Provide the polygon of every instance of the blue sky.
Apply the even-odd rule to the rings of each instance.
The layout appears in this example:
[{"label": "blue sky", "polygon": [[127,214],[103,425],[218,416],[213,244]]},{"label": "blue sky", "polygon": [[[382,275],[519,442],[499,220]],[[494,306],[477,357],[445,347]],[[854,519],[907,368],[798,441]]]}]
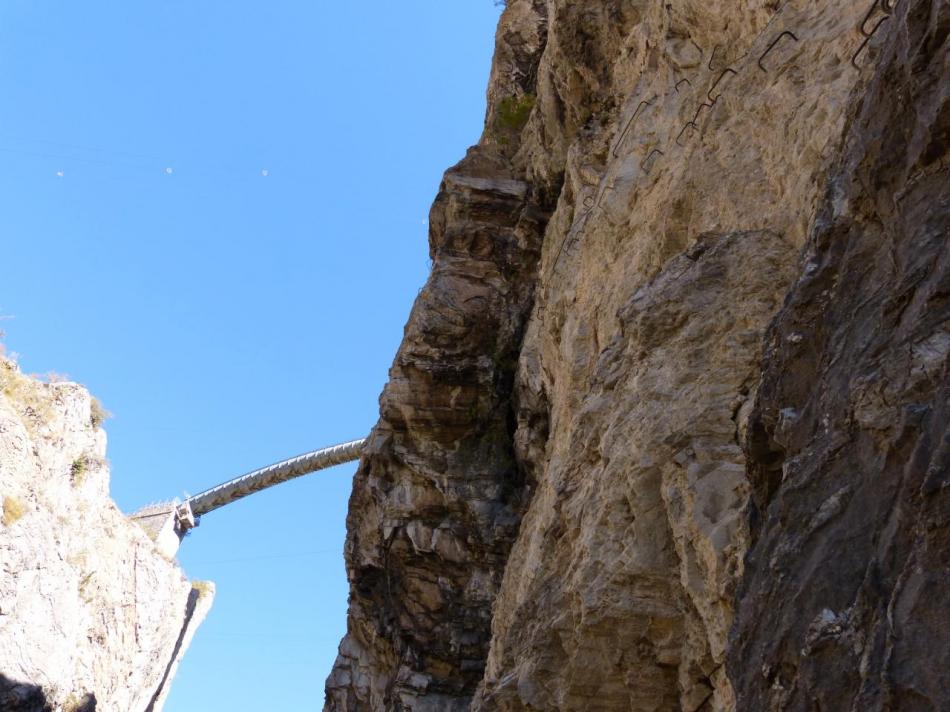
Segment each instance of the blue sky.
[{"label": "blue sky", "polygon": [[[18,352],[25,372],[61,372],[87,385],[115,415],[107,424],[113,496],[125,512],[147,502],[195,492],[272,461],[366,434],[377,418],[378,398],[416,293],[428,274],[426,215],[443,173],[479,136],[498,9],[491,0],[368,2],[173,0],[138,1],[5,0],[0,6],[0,175],[3,279],[0,283],[0,312],[7,350]],[[218,601],[180,668],[167,712],[201,710],[320,709],[324,682],[345,627],[346,584],[342,556],[346,504],[355,464],[282,485],[209,515],[183,545],[179,558],[189,576],[218,583]]]}]

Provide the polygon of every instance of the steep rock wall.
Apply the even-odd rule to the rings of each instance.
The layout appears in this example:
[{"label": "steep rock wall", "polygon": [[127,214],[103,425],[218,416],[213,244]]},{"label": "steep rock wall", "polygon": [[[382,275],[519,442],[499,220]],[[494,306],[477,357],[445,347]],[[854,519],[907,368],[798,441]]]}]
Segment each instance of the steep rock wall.
[{"label": "steep rock wall", "polygon": [[[922,441],[909,483],[929,472],[938,492],[947,466],[938,444],[945,426],[946,350],[936,327],[948,318],[940,271],[947,257],[945,148],[946,2],[887,0],[859,5],[816,0],[744,3],[510,0],[499,25],[484,137],[466,160],[448,173],[432,214],[433,275],[417,302],[382,402],[382,417],[354,485],[346,553],[351,585],[349,632],[328,685],[328,710],[715,710],[836,708],[834,669],[796,659],[814,627],[841,625],[846,596],[796,595],[854,534],[872,543],[885,536],[937,567],[947,525],[936,500],[912,501],[899,517],[880,478],[866,475],[866,495],[883,497],[876,519],[825,537],[814,549],[796,543],[816,509],[833,518],[862,484],[822,459],[820,399],[837,397],[841,437],[870,461],[899,436],[906,456]],[[530,250],[507,252],[509,224],[445,208],[472,198],[455,177],[488,155],[497,179],[516,181],[531,219]],[[885,640],[858,679],[878,679],[888,665],[925,690],[920,708],[939,698],[940,674],[924,672],[924,656]],[[894,349],[905,361],[868,361],[860,389],[844,385],[861,359],[878,303],[893,301],[892,328],[880,327],[876,353]],[[466,310],[467,292],[444,277],[461,268],[466,280],[513,296]],[[898,413],[902,397],[917,408],[916,434],[868,435]],[[443,249],[457,234],[492,258],[505,286],[472,257]],[[815,485],[782,490],[781,473],[800,460]],[[907,602],[906,620],[947,607],[946,592],[931,604]],[[777,556],[794,577],[789,591],[761,559]],[[902,374],[911,373],[890,397],[876,372]],[[908,591],[940,591],[941,578],[922,575]],[[461,384],[451,370],[460,358],[480,375]],[[854,572],[880,556],[867,546],[855,550]],[[931,647],[947,637],[936,625],[916,634]],[[886,626],[862,616],[858,628],[887,639]],[[862,659],[854,651],[832,653],[840,669]],[[884,697],[866,697],[854,709],[885,709]],[[518,358],[514,378],[497,365]],[[868,422],[846,414],[851,400]],[[425,380],[411,375],[424,362]],[[855,480],[834,500],[847,476]]]},{"label": "steep rock wall", "polygon": [[488,642],[490,611],[519,519],[523,481],[514,458],[509,419],[510,397],[522,331],[530,306],[543,215],[534,203],[528,185],[508,173],[504,158],[489,149],[476,149],[447,175],[430,217],[434,270],[415,307],[381,404],[382,417],[368,441],[351,496],[346,554],[352,585],[348,634],[328,685],[328,698],[338,709],[377,708],[388,702],[434,710],[465,708],[467,696],[481,677]]},{"label": "steep rock wall", "polygon": [[768,335],[762,382],[753,410],[748,447],[754,496],[753,543],[739,599],[737,627],[728,658],[741,709],[950,710],[950,373],[950,181],[947,174],[950,145],[950,46],[950,7],[945,3],[903,3],[890,21],[892,35],[873,80],[855,108],[837,166],[802,259],[803,268]]},{"label": "steep rock wall", "polygon": [[[547,443],[522,453],[532,470],[543,473],[514,548],[495,609],[491,655],[475,709],[729,709],[734,703],[724,664],[735,590],[749,539],[744,512],[749,488],[741,442],[756,382],[763,333],[790,283],[846,119],[842,110],[864,77],[848,60],[859,44],[863,9],[831,3],[788,2],[730,6],[723,4],[558,4],[550,43],[541,61],[538,105],[544,107],[570,96],[592,112],[578,132],[555,111],[537,111],[526,129],[539,145],[555,129],[568,134],[565,186],[545,238],[537,306],[523,348],[519,383],[523,403],[545,403],[545,411],[521,413],[519,439],[532,442],[533,419],[547,422]],[[538,147],[529,160],[540,173],[548,156]]]},{"label": "steep rock wall", "polygon": [[21,374],[13,364],[0,358],[0,496],[4,500],[0,540],[0,709],[21,712],[114,710],[124,712],[158,712],[167,693],[175,667],[193,633],[212,603],[213,585],[195,589],[174,561],[163,557],[143,530],[126,519],[109,498],[105,432],[93,420],[93,402],[87,390],[73,383],[42,383]]}]

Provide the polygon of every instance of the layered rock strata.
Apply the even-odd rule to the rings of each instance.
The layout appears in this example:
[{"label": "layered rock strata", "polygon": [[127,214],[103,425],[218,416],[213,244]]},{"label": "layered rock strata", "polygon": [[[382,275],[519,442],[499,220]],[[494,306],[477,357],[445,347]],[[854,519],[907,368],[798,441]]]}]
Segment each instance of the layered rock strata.
[{"label": "layered rock strata", "polygon": [[949,705],[944,665],[933,666],[929,652],[950,649],[939,611],[947,610],[947,277],[948,8],[936,0],[884,0],[859,6],[820,0],[744,3],[511,0],[500,21],[485,134],[463,163],[447,173],[430,221],[433,273],[417,302],[381,402],[381,418],[353,486],[346,553],[351,586],[348,632],[327,688],[327,710],[597,710],[940,709]]},{"label": "layered rock strata", "polygon": [[381,419],[367,443],[351,496],[346,554],[352,585],[349,630],[328,685],[328,698],[341,709],[380,708],[388,704],[443,710],[465,708],[467,696],[481,678],[488,644],[490,613],[523,504],[524,479],[515,459],[512,440],[511,395],[521,338],[531,305],[544,214],[528,185],[510,172],[501,152],[486,147],[475,149],[458,166],[447,173],[430,218],[433,271],[414,308],[381,403]]}]

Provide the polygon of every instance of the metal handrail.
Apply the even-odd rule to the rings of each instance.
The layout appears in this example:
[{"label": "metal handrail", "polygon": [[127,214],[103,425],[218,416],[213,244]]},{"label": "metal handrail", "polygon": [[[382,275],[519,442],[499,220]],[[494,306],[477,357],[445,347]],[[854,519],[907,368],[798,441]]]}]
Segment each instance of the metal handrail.
[{"label": "metal handrail", "polygon": [[366,442],[364,438],[310,452],[252,471],[193,496],[189,497],[185,502],[196,517],[200,516],[251,494],[300,476],[358,459]]}]

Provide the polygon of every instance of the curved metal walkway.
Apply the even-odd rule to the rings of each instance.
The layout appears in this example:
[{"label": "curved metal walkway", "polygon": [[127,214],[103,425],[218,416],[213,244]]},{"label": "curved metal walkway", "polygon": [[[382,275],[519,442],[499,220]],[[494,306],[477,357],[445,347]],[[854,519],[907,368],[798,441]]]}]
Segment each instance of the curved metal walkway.
[{"label": "curved metal walkway", "polygon": [[142,508],[129,515],[130,519],[140,525],[166,556],[174,557],[182,539],[189,530],[197,526],[202,515],[254,493],[304,475],[358,459],[366,442],[364,438],[313,451],[252,471],[193,496],[182,502],[176,500],[156,503]]},{"label": "curved metal walkway", "polygon": [[300,476],[358,459],[366,440],[365,438],[340,444],[303,454],[250,472],[198,494],[188,498],[183,504],[188,505],[193,515],[198,517],[254,493]]},{"label": "curved metal walkway", "polygon": [[148,534],[168,556],[174,556],[182,537],[191,529],[197,526],[201,516],[251,494],[307,474],[358,459],[366,442],[364,438],[313,451],[252,471],[193,496],[182,502],[176,500],[156,503],[142,508],[128,516],[144,528]]}]

